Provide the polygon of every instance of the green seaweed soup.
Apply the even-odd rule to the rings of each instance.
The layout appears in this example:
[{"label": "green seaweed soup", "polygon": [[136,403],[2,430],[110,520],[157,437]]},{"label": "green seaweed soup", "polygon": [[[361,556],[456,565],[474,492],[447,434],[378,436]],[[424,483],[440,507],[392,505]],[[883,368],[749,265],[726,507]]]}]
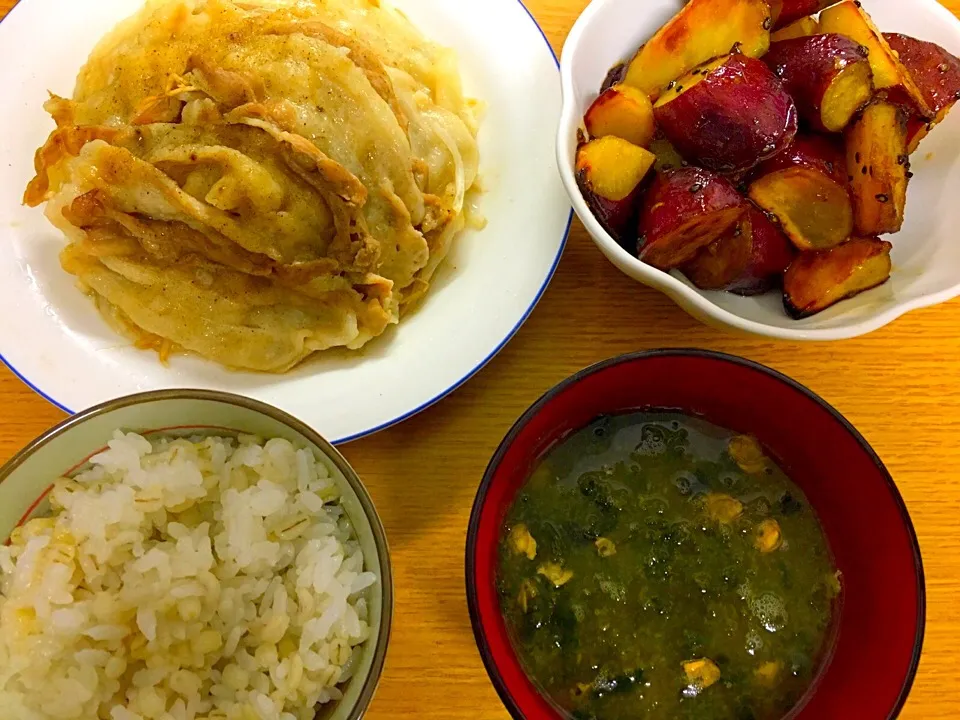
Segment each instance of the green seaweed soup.
[{"label": "green seaweed soup", "polygon": [[803,697],[827,652],[834,602],[840,591],[840,579],[816,516],[800,491],[754,440],[679,414],[635,414],[602,418],[564,440],[547,454],[509,510],[502,536],[498,580],[501,606],[515,649],[528,674],[554,704],[576,720],[618,720],[630,718],[763,720],[781,718]]}]

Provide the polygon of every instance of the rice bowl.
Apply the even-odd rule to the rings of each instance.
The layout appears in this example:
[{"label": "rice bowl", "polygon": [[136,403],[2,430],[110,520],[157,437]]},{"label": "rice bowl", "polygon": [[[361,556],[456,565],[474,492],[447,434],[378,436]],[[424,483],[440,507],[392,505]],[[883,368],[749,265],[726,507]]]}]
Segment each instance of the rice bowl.
[{"label": "rice bowl", "polygon": [[[257,422],[230,422],[239,432],[225,433],[226,422],[202,418],[215,428],[149,435],[120,432],[74,476],[57,480],[43,504],[11,532],[8,546],[0,549],[0,703],[22,720],[57,718],[132,720],[154,718],[238,720],[311,718],[326,705],[335,717],[358,717],[374,692],[389,629],[390,579],[374,516],[367,511],[368,500],[343,478],[342,457],[325,457],[288,433],[266,433]],[[0,496],[11,496],[30,461],[70,435],[63,426],[13,460],[4,470]],[[112,410],[99,408],[65,424],[104,424]],[[154,393],[155,402],[169,414],[175,393]]]}]

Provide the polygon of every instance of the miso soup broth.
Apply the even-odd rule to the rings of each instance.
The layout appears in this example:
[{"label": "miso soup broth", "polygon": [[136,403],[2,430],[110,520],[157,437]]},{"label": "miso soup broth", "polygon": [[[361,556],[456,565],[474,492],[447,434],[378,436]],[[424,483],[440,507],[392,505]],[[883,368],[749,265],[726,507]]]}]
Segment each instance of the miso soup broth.
[{"label": "miso soup broth", "polygon": [[576,720],[620,720],[646,718],[668,720],[777,720],[791,710],[807,691],[829,649],[834,605],[840,591],[840,578],[816,516],[803,494],[752,438],[737,435],[703,421],[675,414],[638,413],[601,418],[557,444],[543,459],[510,507],[502,532],[498,581],[501,606],[515,649],[528,674],[554,704]]}]

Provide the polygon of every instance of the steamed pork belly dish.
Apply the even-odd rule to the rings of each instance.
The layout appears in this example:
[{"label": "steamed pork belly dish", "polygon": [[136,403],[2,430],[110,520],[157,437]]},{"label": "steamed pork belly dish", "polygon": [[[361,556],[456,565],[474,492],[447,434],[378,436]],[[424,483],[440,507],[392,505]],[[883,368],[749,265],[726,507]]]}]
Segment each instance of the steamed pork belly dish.
[{"label": "steamed pork belly dish", "polygon": [[820,523],[804,495],[753,437],[738,435],[695,418],[662,412],[603,417],[563,440],[545,455],[508,510],[501,536],[497,582],[501,608],[515,653],[532,681],[566,717],[576,720],[779,720],[801,702],[830,651],[834,610],[842,585]]},{"label": "steamed pork belly dish", "polygon": [[52,95],[46,106],[57,126],[36,156],[36,175],[26,190],[25,203],[46,206],[46,215],[68,238],[60,261],[114,329],[165,359],[173,352],[191,352],[235,369],[284,373],[318,351],[339,347],[357,350],[395,324],[422,298],[455,239],[469,221],[466,210],[478,175],[477,104],[463,97],[455,54],[425,39],[400,12],[377,0],[163,0],[152,2],[102,40],[80,72],[72,99]]}]

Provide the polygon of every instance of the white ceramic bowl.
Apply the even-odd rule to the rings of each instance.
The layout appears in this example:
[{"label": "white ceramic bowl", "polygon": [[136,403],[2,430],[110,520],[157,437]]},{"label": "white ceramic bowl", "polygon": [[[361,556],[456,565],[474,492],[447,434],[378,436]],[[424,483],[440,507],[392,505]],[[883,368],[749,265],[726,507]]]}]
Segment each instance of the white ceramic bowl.
[{"label": "white ceramic bowl", "polygon": [[[944,302],[960,295],[960,202],[954,199],[960,196],[960,109],[954,113],[926,138],[912,158],[914,177],[909,188],[906,221],[900,234],[886,237],[893,242],[894,273],[889,283],[800,322],[786,316],[778,293],[755,298],[745,298],[726,293],[699,291],[679,273],[667,273],[643,263],[619,246],[594,218],[576,184],[574,169],[577,132],[582,126],[582,116],[595,98],[608,69],[629,57],[684,5],[681,0],[595,0],[584,11],[568,36],[561,58],[563,106],[558,135],[558,165],[577,214],[604,255],[627,275],[668,295],[687,312],[710,325],[773,338],[796,340],[835,340],[859,336],[878,329],[911,310]],[[960,22],[934,0],[864,0],[864,6],[883,31],[904,33],[937,43],[960,55]]]}]

